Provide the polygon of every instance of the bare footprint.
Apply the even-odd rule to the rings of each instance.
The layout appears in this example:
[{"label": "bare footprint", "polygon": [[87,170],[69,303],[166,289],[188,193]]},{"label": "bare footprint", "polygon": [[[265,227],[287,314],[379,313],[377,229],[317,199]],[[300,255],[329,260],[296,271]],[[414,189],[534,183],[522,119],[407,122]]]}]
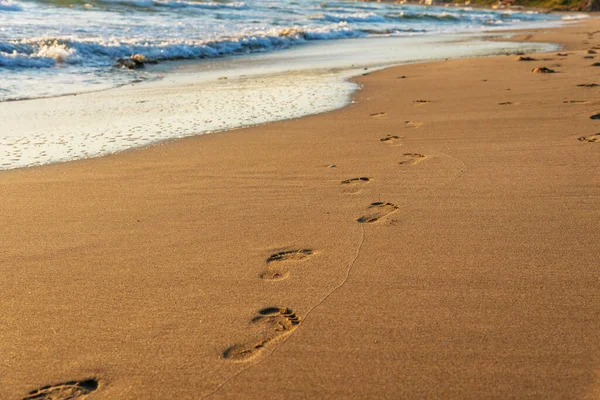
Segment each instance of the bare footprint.
[{"label": "bare footprint", "polygon": [[408,128],[414,128],[414,129],[418,128],[423,125],[423,122],[411,121],[405,121],[405,127]]},{"label": "bare footprint", "polygon": [[230,347],[223,352],[223,358],[235,361],[246,361],[258,355],[270,344],[293,331],[300,324],[301,320],[290,308],[268,307],[258,311],[256,316],[251,320],[250,324],[258,326],[261,332],[258,339],[241,344],[237,344]]},{"label": "bare footprint", "polygon": [[313,250],[307,249],[300,249],[296,250],[285,251],[273,254],[267,259],[267,263],[277,262],[292,261],[302,261],[308,258],[314,254]]},{"label": "bare footprint", "polygon": [[600,133],[596,134],[591,136],[583,137],[578,138],[579,141],[592,143],[596,143],[600,142]]},{"label": "bare footprint", "polygon": [[273,265],[285,262],[299,262],[304,261],[313,255],[314,255],[314,251],[309,249],[299,249],[295,250],[285,251],[273,254],[266,260],[268,269],[260,275],[260,279],[271,280],[281,280],[287,278],[290,273],[286,270],[278,267],[274,269]]},{"label": "bare footprint", "polygon": [[71,381],[54,385],[45,386],[30,392],[23,400],[32,400],[36,399],[41,400],[73,400],[77,399],[79,400],[84,399],[98,388],[98,381],[95,379],[88,379],[80,381]]},{"label": "bare footprint", "polygon": [[377,113],[373,113],[369,115],[372,117],[376,117],[376,118],[385,116],[388,114],[384,112],[379,112]]},{"label": "bare footprint", "polygon": [[384,142],[390,144],[395,144],[395,141],[402,139],[398,136],[394,135],[389,135],[389,134],[385,137],[380,139],[381,142]]},{"label": "bare footprint", "polygon": [[373,223],[377,222],[383,218],[397,211],[400,208],[394,204],[390,203],[379,202],[375,202],[370,205],[367,212],[368,213],[357,219],[357,222],[362,223]]},{"label": "bare footprint", "polygon": [[341,184],[345,185],[359,183],[365,182],[369,182],[371,179],[367,177],[361,177],[357,178],[353,178],[341,181]]},{"label": "bare footprint", "polygon": [[426,156],[422,154],[416,153],[404,153],[403,157],[399,163],[401,165],[413,165],[418,163],[426,158]]},{"label": "bare footprint", "polygon": [[556,71],[546,67],[537,67],[531,70],[534,73],[541,73],[545,74],[550,73],[555,73]]},{"label": "bare footprint", "polygon": [[423,105],[428,103],[432,103],[431,102],[430,100],[414,100],[413,103],[415,105]]}]

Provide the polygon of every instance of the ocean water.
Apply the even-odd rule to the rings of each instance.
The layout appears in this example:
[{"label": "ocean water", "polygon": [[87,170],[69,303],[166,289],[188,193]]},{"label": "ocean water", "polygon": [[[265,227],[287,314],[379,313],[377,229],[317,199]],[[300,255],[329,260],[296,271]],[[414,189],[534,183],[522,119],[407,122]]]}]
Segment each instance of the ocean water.
[{"label": "ocean water", "polygon": [[497,28],[527,27],[560,20],[559,16],[529,12],[489,11],[460,8],[421,7],[386,3],[310,0],[249,0],[245,1],[151,0],[0,0],[0,101],[50,96],[104,89],[142,80],[157,79],[163,75],[158,66],[133,71],[115,67],[116,60],[139,53],[154,61],[217,59],[234,55],[271,52],[314,42],[373,37],[439,35],[461,32],[476,32]]}]

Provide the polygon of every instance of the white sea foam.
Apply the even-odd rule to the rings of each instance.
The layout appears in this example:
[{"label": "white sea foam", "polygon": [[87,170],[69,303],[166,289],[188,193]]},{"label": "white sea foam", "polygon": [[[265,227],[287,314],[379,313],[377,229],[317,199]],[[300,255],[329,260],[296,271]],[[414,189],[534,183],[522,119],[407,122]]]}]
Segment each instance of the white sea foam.
[{"label": "white sea foam", "polygon": [[340,13],[330,13],[320,14],[314,15],[309,18],[313,19],[318,19],[331,22],[384,22],[386,18],[371,12],[358,12],[350,14]]},{"label": "white sea foam", "polygon": [[566,21],[575,20],[586,19],[590,18],[590,16],[586,14],[576,14],[572,15],[566,15],[561,17],[562,20]]}]

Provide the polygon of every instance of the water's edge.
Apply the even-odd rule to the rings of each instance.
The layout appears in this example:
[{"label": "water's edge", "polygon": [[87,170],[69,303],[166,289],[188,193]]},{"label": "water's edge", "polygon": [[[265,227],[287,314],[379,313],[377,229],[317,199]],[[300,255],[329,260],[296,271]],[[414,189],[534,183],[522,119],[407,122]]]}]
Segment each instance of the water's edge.
[{"label": "water's edge", "polygon": [[[559,45],[549,44],[488,41],[491,35],[456,35],[442,38],[409,38],[355,39],[342,45],[326,43],[256,56],[240,57],[209,63],[181,65],[160,81],[125,86],[117,89],[60,97],[0,103],[0,115],[6,128],[0,135],[0,171],[97,157],[148,146],[179,138],[236,129],[332,111],[349,105],[359,87],[351,79],[369,71],[405,64],[446,59],[467,58],[524,52],[546,52],[559,49]],[[363,62],[365,50],[369,51],[370,59]]]}]

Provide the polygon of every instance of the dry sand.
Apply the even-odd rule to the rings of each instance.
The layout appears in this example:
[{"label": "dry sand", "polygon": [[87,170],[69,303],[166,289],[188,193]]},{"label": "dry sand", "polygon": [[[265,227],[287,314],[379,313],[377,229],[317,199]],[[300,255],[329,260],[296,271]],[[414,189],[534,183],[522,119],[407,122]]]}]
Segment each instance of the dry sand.
[{"label": "dry sand", "polygon": [[[202,136],[103,158],[1,173],[0,332],[0,399],[36,398],[143,399],[262,398],[539,398],[600,399],[600,141],[600,121],[589,118],[600,111],[600,87],[582,87],[578,84],[600,84],[600,56],[586,60],[587,50],[600,46],[600,22],[592,19],[576,27],[534,32],[528,40],[563,42],[562,54],[529,55],[539,61],[517,61],[515,56],[401,66],[364,76],[356,104],[336,112],[225,133]],[[552,74],[531,73],[532,68],[544,66],[558,71]]]}]

